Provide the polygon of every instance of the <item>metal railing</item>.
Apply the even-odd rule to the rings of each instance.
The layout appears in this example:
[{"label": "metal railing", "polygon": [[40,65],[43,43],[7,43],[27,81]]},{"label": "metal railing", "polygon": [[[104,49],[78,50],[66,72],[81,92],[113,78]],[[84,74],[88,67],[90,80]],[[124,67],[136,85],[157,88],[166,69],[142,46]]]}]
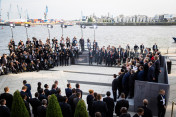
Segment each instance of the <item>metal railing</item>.
[{"label": "metal railing", "polygon": [[171,113],[171,117],[173,117],[173,115],[174,105],[176,105],[176,104],[173,100],[172,102],[172,108]]}]

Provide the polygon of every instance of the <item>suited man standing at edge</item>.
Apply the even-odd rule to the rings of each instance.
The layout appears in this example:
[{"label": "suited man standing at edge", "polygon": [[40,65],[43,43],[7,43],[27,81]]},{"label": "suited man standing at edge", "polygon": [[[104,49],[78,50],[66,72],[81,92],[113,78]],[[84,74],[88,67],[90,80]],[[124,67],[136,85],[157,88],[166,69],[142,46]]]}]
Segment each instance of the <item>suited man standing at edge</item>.
[{"label": "suited man standing at edge", "polygon": [[161,89],[157,98],[158,114],[158,117],[164,117],[165,116],[166,108],[166,101],[165,90]]},{"label": "suited man standing at edge", "polygon": [[154,82],[155,81],[155,77],[154,68],[152,65],[154,63],[150,62],[148,64],[149,69],[148,67],[148,69],[147,78],[149,82]]},{"label": "suited man standing at edge", "polygon": [[116,74],[113,75],[114,79],[112,82],[112,89],[114,100],[114,102],[116,102],[117,96],[117,89],[118,85],[117,87],[118,83],[118,79]]},{"label": "suited man standing at edge", "polygon": [[154,51],[158,49],[156,42],[153,46],[153,52],[156,52]]}]

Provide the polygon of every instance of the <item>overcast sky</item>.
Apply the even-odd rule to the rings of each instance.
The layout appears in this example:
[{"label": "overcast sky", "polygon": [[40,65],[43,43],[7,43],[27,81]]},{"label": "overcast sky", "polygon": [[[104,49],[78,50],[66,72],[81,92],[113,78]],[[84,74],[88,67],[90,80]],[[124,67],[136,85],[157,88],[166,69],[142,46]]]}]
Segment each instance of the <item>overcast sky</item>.
[{"label": "overcast sky", "polygon": [[28,10],[29,16],[29,18],[40,18],[40,19],[44,17],[44,12],[47,4],[48,8],[48,18],[51,19],[62,19],[69,20],[80,19],[81,17],[81,10],[84,16],[87,16],[92,15],[93,13],[97,16],[106,15],[108,14],[108,11],[112,17],[113,14],[114,17],[121,14],[128,15],[144,15],[153,16],[156,14],[168,14],[166,13],[172,14],[176,14],[176,0],[1,0],[1,7],[2,17],[3,19],[7,19],[7,12],[8,12],[10,8],[10,3],[11,5],[11,11],[10,18],[19,18],[17,7],[18,4],[20,11],[22,7],[22,17],[25,17],[25,11]]}]

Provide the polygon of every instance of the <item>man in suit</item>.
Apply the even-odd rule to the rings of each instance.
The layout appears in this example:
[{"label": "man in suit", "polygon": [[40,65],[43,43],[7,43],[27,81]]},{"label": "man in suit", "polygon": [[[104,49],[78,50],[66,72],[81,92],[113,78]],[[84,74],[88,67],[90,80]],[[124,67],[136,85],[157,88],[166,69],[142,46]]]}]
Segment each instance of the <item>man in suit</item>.
[{"label": "man in suit", "polygon": [[142,117],[142,116],[144,113],[144,109],[143,108],[139,108],[138,107],[137,112],[133,117]]},{"label": "man in suit", "polygon": [[112,82],[112,89],[114,100],[114,102],[116,102],[117,96],[117,91],[118,83],[118,79],[116,74],[113,75],[114,79]]},{"label": "man in suit", "polygon": [[3,99],[7,100],[6,101],[6,106],[11,110],[13,100],[13,96],[9,93],[10,89],[7,87],[5,87],[4,90],[5,93],[2,93],[0,96],[0,100]]},{"label": "man in suit", "polygon": [[139,48],[135,43],[134,49],[135,53],[136,54]]},{"label": "man in suit", "polygon": [[27,86],[23,86],[21,92],[20,93],[21,97],[24,97],[25,94],[27,97],[27,102],[29,99],[28,93],[26,93],[27,89]]},{"label": "man in suit", "polygon": [[148,101],[149,100],[145,99],[143,101],[143,105],[144,106],[140,107],[144,109],[144,113],[142,117],[153,117],[152,112],[147,106],[148,105]]},{"label": "man in suit", "polygon": [[137,75],[137,80],[144,81],[144,73],[143,66],[140,66],[139,69],[139,71]]},{"label": "man in suit", "polygon": [[64,100],[63,101],[63,96],[61,94],[61,89],[59,88],[58,87],[56,96],[58,101],[59,102],[63,102]]},{"label": "man in suit", "polygon": [[37,108],[38,117],[46,117],[47,104],[47,100],[45,99],[42,100],[42,105]]},{"label": "man in suit", "polygon": [[114,101],[110,96],[111,94],[108,90],[106,94],[108,96],[105,98],[103,98],[103,101],[106,102],[108,110],[107,115],[107,117],[113,117],[114,105]]},{"label": "man in suit", "polygon": [[71,117],[71,111],[72,113],[71,108],[70,104],[67,103],[68,99],[65,95],[63,98],[63,102],[61,102],[59,103],[61,108],[63,117]]},{"label": "man in suit", "polygon": [[50,94],[49,86],[46,84],[44,85],[45,89],[44,92],[46,97],[48,97]]},{"label": "man in suit", "polygon": [[115,108],[115,112],[118,117],[119,115],[120,117],[121,113],[120,111],[122,107],[126,107],[128,111],[129,105],[129,104],[128,100],[125,99],[125,95],[123,92],[121,95],[121,100],[117,101]]},{"label": "man in suit", "polygon": [[80,90],[80,84],[77,83],[76,86],[76,93],[80,92],[81,94],[81,99],[82,97],[82,90]]},{"label": "man in suit", "polygon": [[5,99],[1,99],[0,102],[0,117],[10,117],[10,110],[6,105],[6,100]]},{"label": "man in suit", "polygon": [[75,112],[76,107],[80,99],[81,100],[82,100],[81,95],[81,93],[79,92],[76,93],[76,98],[73,99],[73,103],[74,107],[72,111]]},{"label": "man in suit", "polygon": [[107,109],[107,104],[105,102],[101,101],[102,96],[100,95],[102,94],[98,94],[97,97],[98,101],[95,101],[92,106],[93,115],[95,115],[96,112],[100,112],[102,116],[103,117],[107,117],[108,107]]},{"label": "man in suit", "polygon": [[158,49],[156,42],[153,46],[153,51],[156,52],[154,51]]},{"label": "man in suit", "polygon": [[94,98],[94,92],[91,88],[89,91],[89,94],[86,99],[87,101],[89,113],[90,116],[93,116],[92,110],[92,106]]},{"label": "man in suit", "polygon": [[56,88],[57,90],[57,86],[58,85],[54,84],[53,83],[52,88],[50,92],[50,95],[55,94],[57,93]]},{"label": "man in suit", "polygon": [[27,91],[26,92],[30,98],[32,98],[31,91],[31,85],[26,83],[28,82],[25,80],[23,80],[23,85],[27,87]]},{"label": "man in suit", "polygon": [[74,87],[72,90],[72,94],[68,99],[68,105],[69,103],[72,109],[72,117],[74,117],[74,106],[73,99],[76,98],[76,89]]},{"label": "man in suit", "polygon": [[41,102],[43,99],[47,99],[47,97],[45,96],[43,88],[42,87],[39,91],[39,96],[38,98]]},{"label": "man in suit", "polygon": [[69,82],[67,85],[67,89],[66,87],[65,92],[68,99],[72,94],[71,84]]},{"label": "man in suit", "polygon": [[122,81],[123,77],[125,74],[125,73],[124,69],[121,69],[121,72],[119,73],[118,82],[118,86],[117,84],[118,88],[117,86],[118,92],[118,98],[119,98],[123,90]]},{"label": "man in suit", "polygon": [[148,59],[144,59],[144,81],[147,81],[147,76],[149,67],[148,66]]},{"label": "man in suit", "polygon": [[89,65],[92,64],[93,54],[92,49],[90,49],[89,54]]},{"label": "man in suit", "polygon": [[149,69],[148,70],[147,78],[149,82],[151,82],[155,81],[154,67],[151,65],[154,63],[150,62],[148,64]]},{"label": "man in suit", "polygon": [[161,73],[160,67],[160,63],[158,55],[155,55],[154,59],[155,59],[154,65],[155,69],[155,82],[158,82],[158,77],[160,72]]},{"label": "man in suit", "polygon": [[142,43],[140,46],[141,54],[143,54],[144,49],[144,45]]},{"label": "man in suit", "polygon": [[22,95],[22,98],[24,102],[26,108],[30,116],[31,116],[30,105],[29,107],[29,102],[27,102],[27,96],[26,95]]},{"label": "man in suit", "polygon": [[123,91],[125,94],[125,98],[127,98],[129,93],[129,80],[130,74],[131,76],[130,70],[125,70],[126,73],[125,74],[123,77],[122,82]]},{"label": "man in suit", "polygon": [[32,107],[32,111],[34,115],[34,117],[38,117],[37,113],[37,109],[40,105],[41,107],[41,101],[37,98],[39,97],[39,93],[37,91],[35,94],[35,98],[30,99],[29,101]]},{"label": "man in suit", "polygon": [[158,114],[158,117],[164,117],[165,116],[166,108],[166,101],[165,90],[161,89],[157,98]]}]

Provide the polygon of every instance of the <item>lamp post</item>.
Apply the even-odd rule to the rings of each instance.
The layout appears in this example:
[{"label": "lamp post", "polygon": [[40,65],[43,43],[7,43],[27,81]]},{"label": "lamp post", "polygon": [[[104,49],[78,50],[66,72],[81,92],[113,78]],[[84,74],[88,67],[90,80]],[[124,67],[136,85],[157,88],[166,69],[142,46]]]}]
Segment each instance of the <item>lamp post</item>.
[{"label": "lamp post", "polygon": [[81,28],[82,39],[83,37],[83,29],[87,28],[86,27],[86,26],[81,24],[80,26]]},{"label": "lamp post", "polygon": [[50,28],[53,28],[53,25],[48,24],[47,26],[48,28],[49,40],[50,38]]},{"label": "lamp post", "polygon": [[62,38],[63,36],[63,28],[67,28],[67,25],[61,24],[62,32]]},{"label": "lamp post", "polygon": [[30,26],[30,24],[26,24],[24,25],[26,29],[26,34],[28,40],[28,31],[27,30]]},{"label": "lamp post", "polygon": [[12,36],[12,40],[13,38],[13,28],[15,28],[15,24],[14,23],[10,23],[10,25]]},{"label": "lamp post", "polygon": [[94,41],[95,39],[95,29],[97,29],[97,25],[93,25],[94,33]]}]

